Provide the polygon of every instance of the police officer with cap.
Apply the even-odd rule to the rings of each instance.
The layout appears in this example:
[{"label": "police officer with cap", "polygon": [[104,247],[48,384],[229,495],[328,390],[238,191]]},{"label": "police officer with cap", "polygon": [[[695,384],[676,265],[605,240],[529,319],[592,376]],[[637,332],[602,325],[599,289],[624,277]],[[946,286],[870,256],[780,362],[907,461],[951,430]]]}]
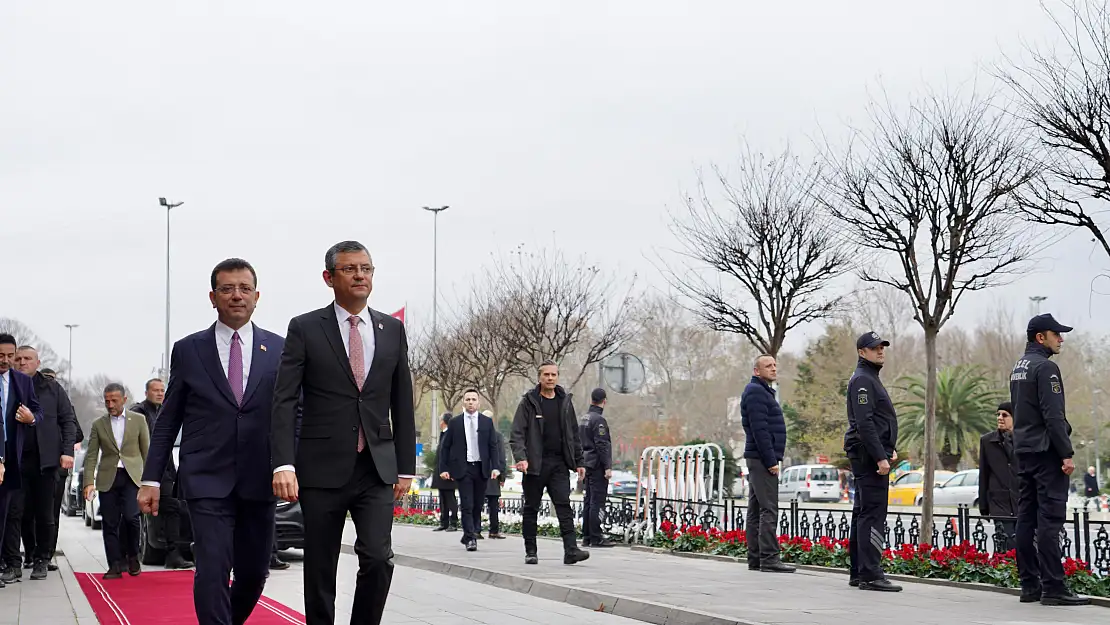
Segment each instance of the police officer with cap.
[{"label": "police officer with cap", "polygon": [[878,375],[885,361],[885,348],[891,344],[872,331],[859,336],[856,344],[859,357],[857,367],[848,384],[847,411],[849,426],[844,438],[844,449],[850,461],[856,486],[850,537],[850,585],[862,590],[897,592],[903,589],[886,579],[881,567],[881,559],[885,538],[885,526],[888,508],[889,473],[897,458],[896,447],[898,426],[893,404]]},{"label": "police officer with cap", "polygon": [[1083,605],[1089,603],[1088,599],[1072,594],[1065,585],[1059,538],[1065,518],[1070,476],[1075,468],[1070,437],[1071,427],[1066,418],[1064,391],[1060,369],[1050,358],[1060,353],[1065,334],[1073,329],[1057,322],[1050,313],[1032,317],[1027,326],[1027,344],[1025,352],[1013,368],[1010,379],[1011,402],[1014,410],[1013,444],[1018,467],[1018,502],[1016,540],[1017,563],[1022,590],[1020,601],[1024,603],[1039,601],[1044,605]]},{"label": "police officer with cap", "polygon": [[583,530],[583,545],[589,547],[612,547],[616,545],[603,536],[601,526],[601,514],[606,503],[608,484],[612,471],[611,437],[609,427],[603,413],[607,395],[603,388],[595,388],[591,394],[591,405],[586,413],[580,420],[580,436],[582,444],[586,484],[584,493]]}]

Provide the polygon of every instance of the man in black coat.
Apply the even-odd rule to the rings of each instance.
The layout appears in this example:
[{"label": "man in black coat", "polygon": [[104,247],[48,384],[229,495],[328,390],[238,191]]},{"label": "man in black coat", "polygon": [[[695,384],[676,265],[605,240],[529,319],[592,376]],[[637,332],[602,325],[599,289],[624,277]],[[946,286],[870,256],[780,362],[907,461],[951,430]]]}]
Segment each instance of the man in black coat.
[{"label": "man in black coat", "polygon": [[612,474],[612,456],[611,431],[603,413],[606,405],[606,391],[602,388],[595,388],[591,394],[591,405],[581,421],[580,432],[586,475],[583,504],[583,546],[608,548],[616,545],[602,535],[601,520],[607,498],[609,480]]},{"label": "man in black coat", "polygon": [[496,457],[494,429],[492,419],[478,412],[480,401],[478,390],[468,389],[463,396],[464,412],[451,419],[437,457],[441,479],[453,479],[458,483],[463,532],[461,540],[468,551],[476,551],[481,524],[481,511],[483,507],[488,480],[500,476],[499,461]]},{"label": "man in black coat", "polygon": [[[453,480],[442,478],[437,466],[433,471],[431,486],[438,490],[440,505],[440,524],[432,531],[457,531],[459,526],[458,503],[456,496],[457,483]],[[448,411],[441,416],[440,433],[437,445],[437,461],[442,448],[448,424],[453,415]]]},{"label": "man in black coat", "polygon": [[1084,476],[1084,497],[1091,498],[1100,496],[1100,491],[1095,467],[1092,466],[1088,468],[1088,472]]},{"label": "man in black coat", "polygon": [[1013,548],[1018,496],[1018,485],[1012,435],[1013,428],[1012,403],[1007,401],[998,405],[997,430],[982,435],[979,448],[979,509],[982,516],[992,518],[995,526],[995,552],[1004,552]]},{"label": "man in black coat", "polygon": [[771,384],[777,380],[777,363],[775,357],[764,353],[755,360],[752,378],[741,395],[741,416],[746,438],[744,456],[748,468],[749,490],[747,517],[747,537],[749,570],[790,573],[795,571],[795,567],[783,563],[780,558],[777,538],[779,465],[784,456],[786,440],[786,426],[782,410]]}]

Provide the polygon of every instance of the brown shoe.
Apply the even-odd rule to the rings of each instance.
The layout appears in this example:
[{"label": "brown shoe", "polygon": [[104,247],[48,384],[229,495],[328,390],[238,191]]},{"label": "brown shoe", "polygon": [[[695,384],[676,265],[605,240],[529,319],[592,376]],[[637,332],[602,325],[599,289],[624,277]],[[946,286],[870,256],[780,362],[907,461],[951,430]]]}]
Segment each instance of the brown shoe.
[{"label": "brown shoe", "polygon": [[128,559],[128,567],[127,567],[129,575],[134,576],[138,576],[141,572],[141,566],[139,561],[136,556],[130,556]]},{"label": "brown shoe", "polygon": [[114,579],[120,579],[122,576],[122,568],[119,563],[112,563],[109,568],[107,572],[101,578],[105,580]]}]

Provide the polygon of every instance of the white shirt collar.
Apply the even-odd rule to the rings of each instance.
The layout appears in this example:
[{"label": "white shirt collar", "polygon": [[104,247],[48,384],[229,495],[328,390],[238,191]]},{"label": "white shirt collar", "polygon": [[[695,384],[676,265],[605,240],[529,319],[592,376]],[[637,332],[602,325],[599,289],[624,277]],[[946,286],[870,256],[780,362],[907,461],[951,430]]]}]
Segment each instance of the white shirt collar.
[{"label": "white shirt collar", "polygon": [[[352,314],[337,303],[332,304],[338,321],[350,323],[347,320]],[[369,307],[367,306],[360,312],[356,316],[361,319],[363,325],[369,326],[371,320]]]},{"label": "white shirt collar", "polygon": [[109,413],[109,417],[112,419],[122,419],[126,417],[127,416],[127,412],[125,409],[120,415],[116,416]]},{"label": "white shirt collar", "polygon": [[[215,326],[215,332],[216,340],[225,345],[230,345],[235,331],[221,321],[217,320]],[[248,323],[238,330],[242,347],[250,349],[253,345],[253,321]]]}]

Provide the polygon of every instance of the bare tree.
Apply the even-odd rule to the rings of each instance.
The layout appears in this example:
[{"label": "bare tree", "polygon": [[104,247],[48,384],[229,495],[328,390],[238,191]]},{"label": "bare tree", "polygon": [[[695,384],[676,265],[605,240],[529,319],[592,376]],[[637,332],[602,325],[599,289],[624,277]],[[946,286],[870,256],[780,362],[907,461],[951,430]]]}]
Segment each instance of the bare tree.
[{"label": "bare tree", "polygon": [[16,319],[8,318],[0,318],[0,332],[12,334],[20,346],[27,345],[35,348],[38,353],[42,368],[50,368],[55,370],[61,378],[67,377],[70,364],[57,354],[48,343],[39,337],[25,324]]},{"label": "bare tree", "polygon": [[[855,144],[843,158],[837,159],[828,194],[823,196],[833,214],[842,222],[844,233],[862,249],[876,252],[875,262],[864,263],[858,272],[864,281],[886,285],[904,293],[911,303],[915,320],[924,331],[926,359],[925,485],[933,484],[936,459],[937,336],[965,294],[1006,282],[1035,248],[1015,226],[1019,196],[1041,173],[1019,133],[998,110],[993,99],[973,96],[967,100],[957,96],[925,98],[900,115],[891,104],[869,106],[874,129],[856,133]],[[924,488],[922,541],[932,540],[932,487]]]},{"label": "bare tree", "polygon": [[502,391],[506,383],[518,369],[515,362],[517,341],[511,340],[509,333],[511,329],[506,321],[507,315],[499,306],[500,302],[488,300],[480,296],[474,296],[466,307],[462,322],[454,328],[452,337],[457,340],[457,355],[460,366],[467,372],[464,376],[468,384],[476,388],[489,404],[494,414],[498,416]]},{"label": "bare tree", "polygon": [[487,273],[485,281],[476,291],[491,304],[493,315],[487,318],[513,355],[511,370],[524,377],[533,378],[538,365],[549,358],[559,363],[571,354],[578,354],[579,368],[567,387],[574,386],[589,367],[615,352],[633,333],[629,304],[634,283],[625,288],[594,264],[568,261],[559,251],[528,252],[518,247],[509,259]]},{"label": "bare tree", "polygon": [[454,329],[440,330],[434,341],[430,340],[425,342],[418,370],[416,370],[417,379],[423,383],[428,391],[439,393],[445,410],[449,411],[459,404],[467,387],[472,385],[469,368],[461,357],[467,346]]},{"label": "bare tree", "polygon": [[[671,285],[694,303],[693,309],[712,329],[740,334],[761,352],[777,355],[789,331],[805,323],[830,317],[842,298],[828,294],[829,282],[849,270],[849,256],[828,224],[813,191],[820,180],[820,166],[800,163],[788,148],[770,159],[746,149],[741,156],[738,173],[731,177],[715,166],[710,186],[719,187],[720,198],[711,198],[704,177],[699,175],[696,198],[686,197],[684,214],[672,219],[672,230],[682,246],[681,254],[691,261],[693,266],[667,272]],[[707,269],[714,273],[709,280],[701,275]]]},{"label": "bare tree", "polygon": [[1029,50],[1031,58],[1027,64],[1013,63],[1001,72],[1001,77],[1016,93],[1023,106],[1023,117],[1038,136],[1047,170],[1043,181],[1030,189],[1023,205],[1026,218],[1037,223],[1087,229],[1109,257],[1110,244],[1098,219],[1098,210],[1092,212],[1083,203],[1090,199],[1110,202],[1110,3],[1104,1],[1066,2],[1071,18],[1059,19],[1042,3],[1066,44],[1062,51],[1042,52],[1033,48]]}]

